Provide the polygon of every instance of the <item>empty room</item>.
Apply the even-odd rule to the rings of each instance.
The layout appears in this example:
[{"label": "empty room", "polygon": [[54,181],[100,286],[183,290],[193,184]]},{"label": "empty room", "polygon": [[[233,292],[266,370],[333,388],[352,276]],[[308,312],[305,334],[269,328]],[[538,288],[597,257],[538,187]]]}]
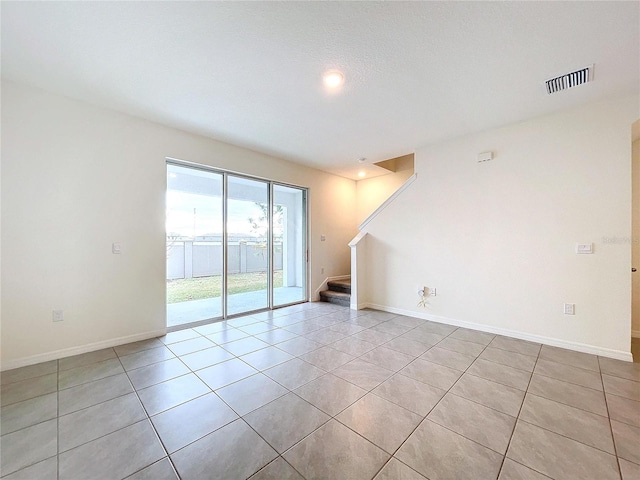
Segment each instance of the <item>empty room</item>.
[{"label": "empty room", "polygon": [[640,3],[631,1],[513,2],[429,2],[1,1],[0,6],[0,477],[4,480],[235,480],[640,480],[640,204]]}]

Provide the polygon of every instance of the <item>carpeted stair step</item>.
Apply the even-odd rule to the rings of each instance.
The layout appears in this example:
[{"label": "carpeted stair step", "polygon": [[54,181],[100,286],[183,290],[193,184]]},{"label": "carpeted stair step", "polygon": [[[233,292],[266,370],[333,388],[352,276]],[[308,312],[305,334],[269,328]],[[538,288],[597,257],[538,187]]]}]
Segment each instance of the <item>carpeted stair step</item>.
[{"label": "carpeted stair step", "polygon": [[321,301],[327,302],[343,306],[350,307],[350,293],[341,292],[337,291],[329,290],[319,292]]},{"label": "carpeted stair step", "polygon": [[350,279],[345,279],[343,280],[334,280],[327,282],[328,290],[338,292],[346,293],[351,294],[351,284]]}]

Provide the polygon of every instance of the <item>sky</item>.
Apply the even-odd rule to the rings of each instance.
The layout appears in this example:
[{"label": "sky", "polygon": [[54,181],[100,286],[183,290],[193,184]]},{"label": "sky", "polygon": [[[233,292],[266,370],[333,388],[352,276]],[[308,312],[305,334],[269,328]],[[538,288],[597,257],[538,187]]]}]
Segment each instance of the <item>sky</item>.
[{"label": "sky", "polygon": [[[186,236],[213,234],[222,234],[222,205],[221,198],[169,190],[166,195],[166,232]],[[229,199],[228,208],[228,230],[230,234],[254,234],[249,219],[253,218],[257,220],[262,214],[261,210],[254,202]],[[263,230],[266,231],[266,222]]]}]

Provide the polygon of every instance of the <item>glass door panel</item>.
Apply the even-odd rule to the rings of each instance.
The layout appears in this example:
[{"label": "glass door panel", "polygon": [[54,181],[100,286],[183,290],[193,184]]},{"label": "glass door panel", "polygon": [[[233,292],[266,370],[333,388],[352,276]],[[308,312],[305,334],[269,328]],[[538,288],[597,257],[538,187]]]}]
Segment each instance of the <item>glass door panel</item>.
[{"label": "glass door panel", "polygon": [[223,201],[222,192],[223,174],[171,164],[167,164],[166,220],[166,248],[167,326],[172,327],[219,317],[223,316],[222,305],[223,244]]},{"label": "glass door panel", "polygon": [[273,299],[273,306],[279,306],[307,300],[306,286],[306,190],[274,184],[273,189]]},{"label": "glass door panel", "polygon": [[269,235],[269,183],[231,175],[227,175],[227,221],[226,226],[227,248],[227,315],[231,315],[268,308],[269,304]]}]

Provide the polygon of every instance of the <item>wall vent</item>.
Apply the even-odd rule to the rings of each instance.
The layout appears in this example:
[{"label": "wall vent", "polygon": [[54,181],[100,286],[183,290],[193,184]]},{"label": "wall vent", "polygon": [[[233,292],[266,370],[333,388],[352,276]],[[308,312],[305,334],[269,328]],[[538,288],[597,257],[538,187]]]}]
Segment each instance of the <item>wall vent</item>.
[{"label": "wall vent", "polygon": [[592,81],[593,77],[594,65],[591,65],[578,70],[546,81],[546,90],[548,94],[552,94],[570,88]]}]

